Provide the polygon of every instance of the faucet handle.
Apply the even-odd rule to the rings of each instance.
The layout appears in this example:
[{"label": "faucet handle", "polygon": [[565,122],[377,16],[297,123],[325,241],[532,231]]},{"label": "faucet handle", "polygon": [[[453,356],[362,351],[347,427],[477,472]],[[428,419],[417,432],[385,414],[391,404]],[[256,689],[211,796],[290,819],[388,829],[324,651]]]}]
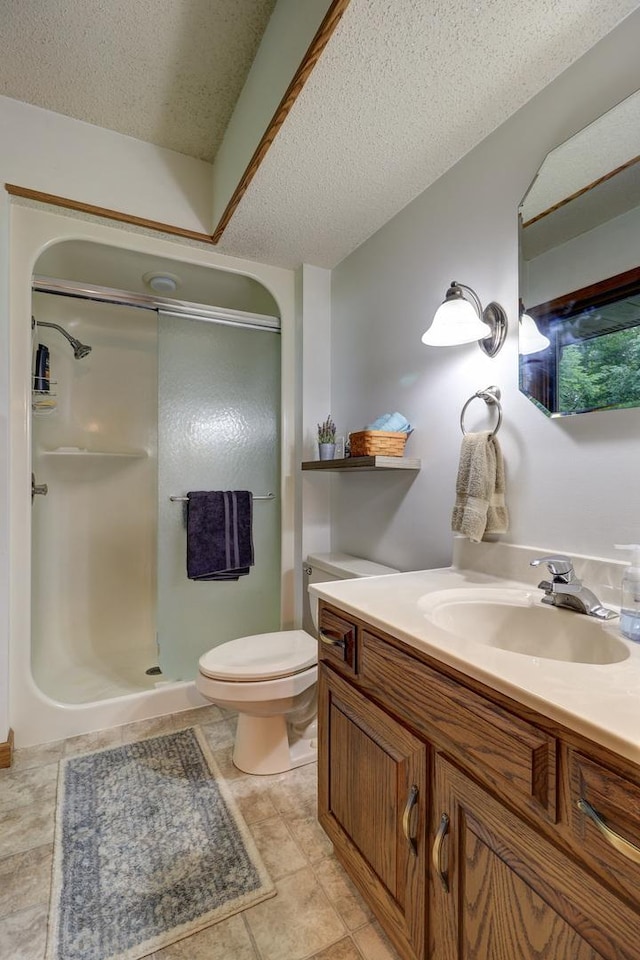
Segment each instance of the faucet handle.
[{"label": "faucet handle", "polygon": [[555,577],[560,577],[567,578],[566,582],[570,582],[575,576],[572,560],[568,557],[564,555],[549,555],[534,559],[530,563],[531,566],[535,567],[545,562],[551,575]]}]

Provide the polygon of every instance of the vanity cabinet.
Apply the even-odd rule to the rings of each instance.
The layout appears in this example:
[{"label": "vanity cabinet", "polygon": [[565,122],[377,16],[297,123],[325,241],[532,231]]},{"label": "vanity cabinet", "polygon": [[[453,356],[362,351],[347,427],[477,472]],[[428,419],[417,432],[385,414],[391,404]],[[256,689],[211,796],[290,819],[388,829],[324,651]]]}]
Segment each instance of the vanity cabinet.
[{"label": "vanity cabinet", "polygon": [[[567,753],[567,818],[562,827],[568,843],[594,871],[604,873],[621,896],[637,900],[640,895],[640,787],[628,778],[613,771],[578,750],[569,749]],[[595,822],[596,816],[603,825],[602,829],[597,828]],[[640,923],[637,934],[640,940]],[[640,942],[637,955],[640,957]]]},{"label": "vanity cabinet", "polygon": [[446,830],[436,835],[431,878],[432,957],[436,960],[518,960],[631,960],[638,957],[639,917],[588,873],[442,756],[436,756],[434,814],[446,820]]},{"label": "vanity cabinet", "polygon": [[[640,854],[633,860],[640,841],[640,770],[603,748],[323,601],[319,613],[319,818],[340,859],[404,959],[411,960],[634,960],[640,958]],[[578,804],[586,800],[618,837],[617,848]],[[338,636],[349,637],[349,663],[331,641]]]},{"label": "vanity cabinet", "polygon": [[403,725],[368,700],[323,664],[319,676],[319,726],[326,733],[319,770],[319,803],[321,823],[359,887],[367,891],[367,898],[385,927],[391,926],[409,956],[424,957],[426,897],[426,795],[427,746]]}]

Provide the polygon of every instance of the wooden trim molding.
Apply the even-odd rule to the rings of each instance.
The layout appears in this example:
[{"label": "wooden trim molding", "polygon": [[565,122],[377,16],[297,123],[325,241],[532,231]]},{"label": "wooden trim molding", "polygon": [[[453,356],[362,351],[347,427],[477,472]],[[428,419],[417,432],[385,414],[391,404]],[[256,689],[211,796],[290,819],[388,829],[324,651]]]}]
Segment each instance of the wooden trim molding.
[{"label": "wooden trim molding", "polygon": [[8,738],[6,742],[0,743],[0,768],[7,768],[11,766],[13,750],[14,738],[13,730],[10,729],[8,733]]},{"label": "wooden trim molding", "polygon": [[326,14],[239,182],[212,235],[190,230],[173,225],[39,191],[13,184],[5,183],[5,189],[10,195],[60,207],[208,244],[217,244],[254,176],[287,117],[349,4],[350,0],[333,0]]},{"label": "wooden trim molding", "polygon": [[618,167],[597,179],[533,217],[521,225],[523,229],[528,227],[565,206],[574,200],[611,179],[620,173],[634,165],[640,161],[640,156],[636,156]]},{"label": "wooden trim molding", "polygon": [[351,0],[333,0],[308,49],[258,145],[224,211],[212,235],[212,242],[217,243],[221,237],[243,196],[270,148],[341,19]]},{"label": "wooden trim molding", "polygon": [[206,243],[212,244],[212,237],[205,233],[201,233],[176,226],[102,207],[12,184],[5,183],[5,189],[10,195],[19,197],[113,220]]}]

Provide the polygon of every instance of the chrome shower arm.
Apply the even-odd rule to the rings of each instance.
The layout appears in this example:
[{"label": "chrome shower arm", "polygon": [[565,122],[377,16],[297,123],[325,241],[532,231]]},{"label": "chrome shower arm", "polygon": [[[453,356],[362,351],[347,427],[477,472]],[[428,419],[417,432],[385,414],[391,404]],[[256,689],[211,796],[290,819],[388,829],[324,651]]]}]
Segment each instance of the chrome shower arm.
[{"label": "chrome shower arm", "polygon": [[55,323],[43,321],[34,321],[37,326],[47,327],[52,328],[58,330],[72,345],[77,341],[61,326]]},{"label": "chrome shower arm", "polygon": [[55,323],[44,321],[38,321],[32,316],[32,325],[53,328],[62,334],[68,341],[71,345],[74,351],[74,355],[76,359],[80,359],[86,356],[91,352],[92,348],[82,343],[77,339],[71,335],[61,326]]}]

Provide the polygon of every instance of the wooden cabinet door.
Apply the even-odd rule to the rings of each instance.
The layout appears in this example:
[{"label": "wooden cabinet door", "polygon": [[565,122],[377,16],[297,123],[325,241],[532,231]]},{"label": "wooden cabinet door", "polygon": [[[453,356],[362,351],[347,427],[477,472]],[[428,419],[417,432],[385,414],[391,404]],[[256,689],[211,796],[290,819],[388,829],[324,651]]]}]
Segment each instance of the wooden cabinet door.
[{"label": "wooden cabinet door", "polygon": [[437,831],[431,857],[431,938],[433,960],[599,960],[638,960],[639,914],[610,893],[588,873],[439,755],[436,760],[433,818]]},{"label": "wooden cabinet door", "polygon": [[333,843],[338,856],[404,958],[423,960],[425,953],[426,899],[426,745],[325,666],[321,664],[319,686],[319,820]]}]

